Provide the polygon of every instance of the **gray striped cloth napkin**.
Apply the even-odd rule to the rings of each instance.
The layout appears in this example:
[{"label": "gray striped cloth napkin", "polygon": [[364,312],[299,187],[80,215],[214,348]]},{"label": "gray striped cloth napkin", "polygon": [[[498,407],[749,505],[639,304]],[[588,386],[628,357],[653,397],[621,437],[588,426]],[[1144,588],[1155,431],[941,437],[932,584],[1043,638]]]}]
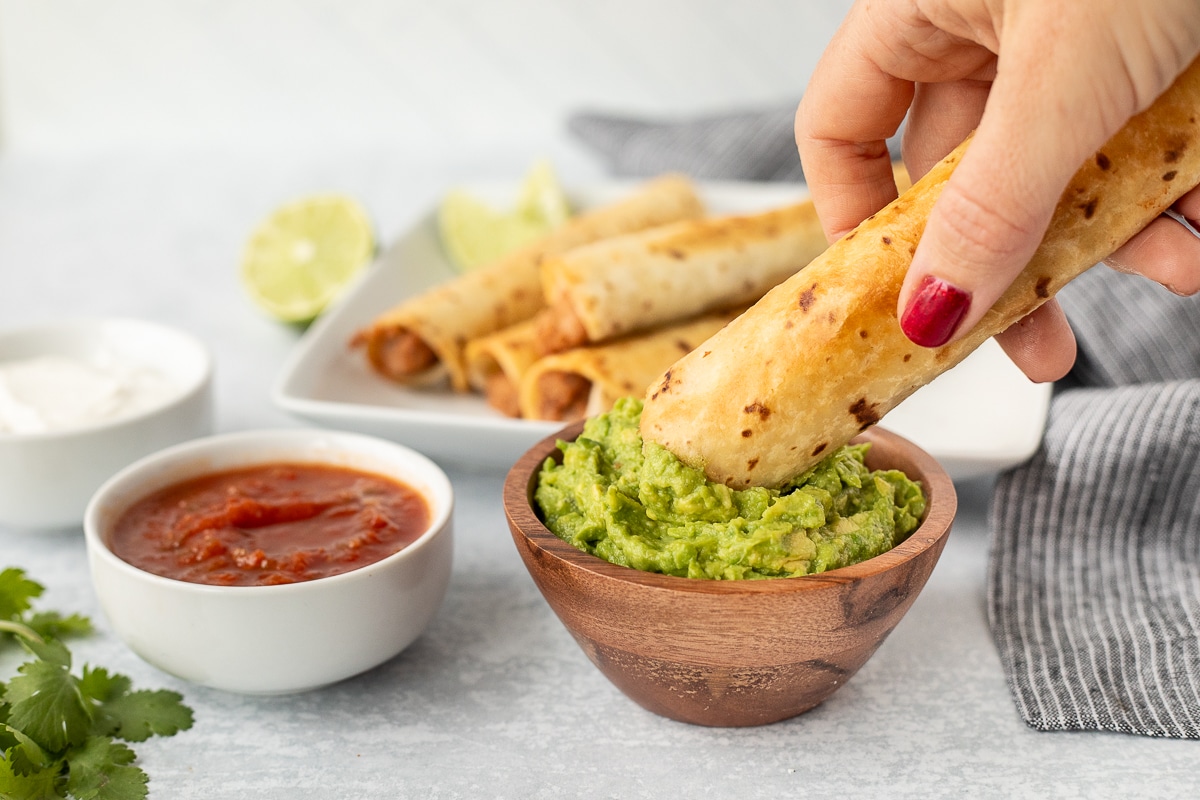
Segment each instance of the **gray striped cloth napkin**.
[{"label": "gray striped cloth napkin", "polygon": [[1080,358],[1071,377],[1076,387],[1059,391],[1053,400],[1042,446],[1029,462],[1003,474],[997,482],[988,519],[993,539],[988,580],[988,616],[1017,707],[1029,726],[1042,730],[1103,730],[1165,737],[1200,738],[1200,298],[1180,298],[1143,279],[1096,267],[1067,287],[1059,296],[1080,341]]},{"label": "gray striped cloth napkin", "polygon": [[[987,592],[989,620],[1017,708],[1029,725],[1040,730],[1104,730],[1165,737],[1200,738],[1200,298],[1181,299],[1145,280],[1097,266],[1058,295],[1080,342],[1080,355],[1073,373],[1056,388],[1042,447],[1030,461],[999,476],[988,518],[992,539]],[[791,133],[794,106],[684,120],[649,120],[581,113],[569,120],[569,130],[603,156],[616,175],[645,176],[676,169],[706,179],[803,180]]]},{"label": "gray striped cloth napkin", "polygon": [[617,176],[642,177],[667,172],[681,172],[698,179],[718,180],[803,181],[803,174],[795,145],[793,122],[796,106],[792,104],[762,111],[735,112],[682,120],[643,120],[638,118],[592,113],[574,114],[568,121],[568,131],[605,158],[611,171]]}]

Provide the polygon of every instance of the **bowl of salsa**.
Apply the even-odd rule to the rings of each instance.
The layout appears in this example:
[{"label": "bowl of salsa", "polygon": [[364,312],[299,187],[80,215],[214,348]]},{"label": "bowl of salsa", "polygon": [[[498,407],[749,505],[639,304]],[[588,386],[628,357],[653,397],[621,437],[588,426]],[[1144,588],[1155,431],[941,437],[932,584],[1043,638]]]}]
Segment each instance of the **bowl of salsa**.
[{"label": "bowl of salsa", "polygon": [[448,583],[452,559],[453,492],[447,476],[428,458],[396,443],[357,434],[311,430],[281,430],[238,433],[205,438],[163,450],[128,466],[101,487],[87,508],[84,527],[93,581],[102,608],[117,634],[143,659],[171,674],[207,686],[249,694],[289,693],[317,688],[363,672],[397,655],[423,632],[439,608]]}]

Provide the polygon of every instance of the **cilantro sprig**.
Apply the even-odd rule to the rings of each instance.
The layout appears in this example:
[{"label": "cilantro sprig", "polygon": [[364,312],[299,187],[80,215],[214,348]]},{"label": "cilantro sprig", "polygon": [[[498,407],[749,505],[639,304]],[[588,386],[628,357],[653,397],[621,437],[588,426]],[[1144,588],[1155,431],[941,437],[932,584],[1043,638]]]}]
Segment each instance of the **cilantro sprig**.
[{"label": "cilantro sprig", "polygon": [[18,568],[0,570],[0,651],[17,642],[30,656],[7,682],[0,681],[0,797],[16,800],[140,800],[147,796],[148,775],[134,764],[135,752],[122,741],[141,742],[154,735],[170,736],[193,725],[193,715],[178,693],[165,690],[134,690],[128,677],[85,665],[78,676],[71,672],[72,655],[60,638],[91,632],[91,622],[84,616],[32,611],[32,602],[45,590]]}]

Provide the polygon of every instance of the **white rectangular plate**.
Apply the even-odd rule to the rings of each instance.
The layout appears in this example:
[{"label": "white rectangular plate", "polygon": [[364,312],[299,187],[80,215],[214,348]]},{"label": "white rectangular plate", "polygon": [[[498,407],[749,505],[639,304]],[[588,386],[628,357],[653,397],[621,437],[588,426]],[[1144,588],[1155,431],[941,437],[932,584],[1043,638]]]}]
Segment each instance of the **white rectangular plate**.
[{"label": "white rectangular plate", "polygon": [[[440,387],[404,387],[383,379],[369,369],[362,354],[348,347],[354,333],[397,302],[456,274],[441,249],[434,211],[430,212],[396,241],[338,302],[307,330],[285,364],[273,388],[273,401],[289,413],[319,424],[390,438],[441,460],[506,469],[532,444],[560,428],[560,424],[509,419],[492,410],[480,396],[457,394]],[[956,480],[985,475],[1026,460],[1039,445],[1048,407],[1050,386],[1030,383],[991,340],[958,366],[912,396],[884,418],[882,425],[914,441],[938,459]],[[708,208],[715,213],[754,211],[794,202],[804,196],[800,187],[744,183],[708,183],[700,187]],[[608,183],[571,193],[575,208],[606,202],[629,192],[632,183]],[[511,201],[514,187],[467,187],[485,199],[501,204]]]}]

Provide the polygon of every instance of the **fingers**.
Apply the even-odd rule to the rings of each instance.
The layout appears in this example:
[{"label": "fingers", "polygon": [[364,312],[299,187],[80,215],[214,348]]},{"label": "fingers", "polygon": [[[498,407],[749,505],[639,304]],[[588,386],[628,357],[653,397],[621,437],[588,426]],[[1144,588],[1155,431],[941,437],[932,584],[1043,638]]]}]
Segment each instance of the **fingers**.
[{"label": "fingers", "polygon": [[[1155,15],[1120,0],[1096,0],[1092,3],[1032,2],[866,0],[856,3],[821,60],[796,115],[797,144],[826,235],[834,240],[896,197],[885,142],[910,110],[904,145],[906,165],[917,178],[975,126],[975,137],[930,215],[899,296],[897,311],[902,329],[916,344],[938,347],[969,331],[1007,288],[1037,248],[1062,191],[1078,167],[1134,113],[1148,104],[1195,55],[1200,30],[1188,32],[1200,19],[1191,0],[1157,3]],[[1199,246],[1178,223],[1155,222],[1112,258],[1115,266],[1151,275],[1178,292],[1200,291]],[[1074,355],[1074,338],[1055,304],[1006,331],[1002,341],[1030,376],[1046,380],[1066,372]],[[1191,219],[1200,220],[1200,195],[1186,197],[1177,208]],[[1039,368],[1035,356],[1047,359]]]},{"label": "fingers", "polygon": [[991,84],[990,80],[968,79],[945,83],[924,83],[917,86],[905,129],[903,141],[903,159],[914,181],[926,173],[974,130],[982,116]]},{"label": "fingers", "polygon": [[[1103,53],[1058,55],[1052,33],[1057,28],[1028,15],[1007,20],[1003,42],[1005,60],[988,97],[986,109],[969,149],[948,182],[932,212],[897,303],[902,328],[914,343],[937,348],[972,328],[1020,272],[1040,242],[1060,194],[1079,165],[1133,113],[1133,108],[1105,116],[1098,110],[1095,92],[1078,90],[1114,80]],[[1087,11],[1075,7],[1076,16]]]},{"label": "fingers", "polygon": [[886,141],[897,130],[904,117],[913,95],[912,83],[889,74],[880,69],[871,54],[875,20],[867,16],[861,3],[853,7],[817,66],[797,111],[795,126],[796,139],[807,182],[827,238],[836,240],[897,196]]},{"label": "fingers", "polygon": [[1139,274],[1157,282],[1176,294],[1191,295],[1200,292],[1200,238],[1174,219],[1160,217],[1136,235],[1104,262],[1110,266],[1123,272]]},{"label": "fingers", "polygon": [[1176,219],[1164,216],[1154,221],[1105,260],[1110,267],[1126,273],[1141,275],[1157,282],[1176,294],[1191,295],[1200,292],[1200,240],[1194,230],[1200,223],[1200,186],[1186,194],[1173,206],[1173,212],[1188,222],[1192,230]]},{"label": "fingers", "polygon": [[[990,80],[995,72],[995,54],[972,37],[991,26],[988,0],[965,0],[945,19],[933,21],[924,7],[942,3],[880,2],[856,2],[818,63],[796,115],[796,139],[811,193],[828,238],[837,239],[896,197],[885,140],[897,130],[914,98],[915,87],[927,83]],[[970,119],[970,125],[953,125],[956,135],[973,127],[980,111],[977,98],[970,101],[967,112],[952,108],[951,95],[934,90],[937,110],[963,114]],[[934,138],[931,152],[941,147],[941,138]],[[924,156],[916,155],[916,167],[928,161]],[[921,139],[906,136],[906,146]],[[934,125],[925,127],[925,134],[937,131]],[[907,165],[914,176],[924,172]]]},{"label": "fingers", "polygon": [[1052,299],[1002,333],[994,337],[1017,367],[1035,382],[1052,382],[1060,379],[1068,373],[1075,361],[1077,348],[1075,338],[1066,317],[1056,299]]},{"label": "fingers", "polygon": [[1193,189],[1181,197],[1174,205],[1173,209],[1187,219],[1195,227],[1200,228],[1200,186]]}]

